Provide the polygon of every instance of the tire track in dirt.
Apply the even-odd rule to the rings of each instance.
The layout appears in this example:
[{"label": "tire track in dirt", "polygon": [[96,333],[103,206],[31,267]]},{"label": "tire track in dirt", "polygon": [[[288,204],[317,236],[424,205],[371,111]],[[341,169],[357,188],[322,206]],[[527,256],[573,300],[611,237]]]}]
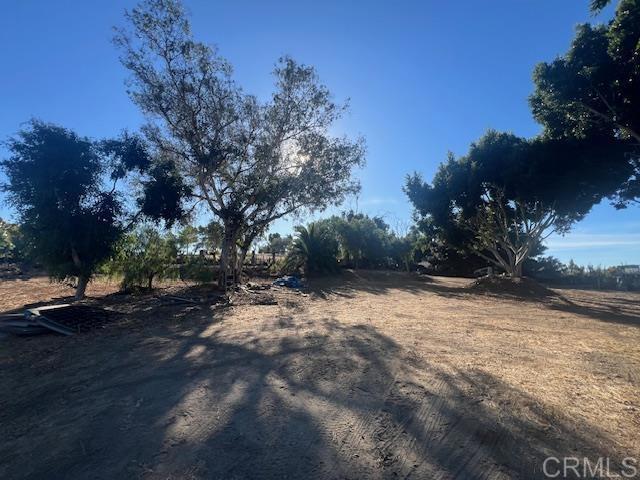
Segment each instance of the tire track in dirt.
[{"label": "tire track in dirt", "polygon": [[422,390],[423,400],[414,417],[407,422],[407,428],[412,431],[421,431],[423,438],[421,443],[418,443],[418,434],[409,435],[403,448],[407,453],[401,456],[401,461],[398,468],[399,472],[398,477],[408,479],[424,464],[426,456],[426,448],[432,441],[435,436],[437,430],[443,422],[443,418],[442,414],[445,397],[442,393],[446,385],[444,379],[440,378],[433,383],[432,391]]},{"label": "tire track in dirt", "polygon": [[[404,378],[407,374],[395,373],[391,379],[381,385],[379,379],[373,381],[363,372],[362,380],[353,388],[350,400],[356,410],[369,403],[366,412],[354,422],[348,417],[341,419],[332,427],[334,431],[347,431],[340,439],[335,453],[337,460],[327,473],[327,478],[348,478],[351,459],[358,458],[357,471],[361,474],[369,469],[371,476],[402,478],[441,478],[447,473],[440,466],[430,461],[429,451],[432,447],[441,452],[454,448],[453,442],[447,442],[447,437],[456,429],[462,417],[446,418],[444,413],[451,410],[446,407],[452,393],[447,391],[447,380],[441,376],[435,377],[428,389]],[[345,451],[350,451],[350,458],[346,458]],[[391,371],[398,372],[403,370],[396,367]],[[379,388],[372,389],[377,380]],[[473,456],[476,451],[467,452]]]},{"label": "tire track in dirt", "polygon": [[[338,446],[334,453],[336,460],[329,468],[326,474],[326,478],[349,478],[350,472],[345,470],[354,458],[358,459],[358,470],[361,477],[369,461],[370,452],[366,444],[373,434],[376,418],[397,381],[395,376],[380,385],[378,389],[372,388],[372,382],[365,380],[360,381],[352,390],[349,401],[350,405],[346,409],[342,409],[343,417],[337,420],[333,425],[333,432],[345,432],[339,436]],[[366,412],[356,415],[355,423],[353,419],[354,411],[362,410],[362,406],[368,404]],[[348,458],[344,458],[348,448],[352,453]],[[365,371],[363,377],[367,377]],[[361,397],[373,397],[367,399]]]},{"label": "tire track in dirt", "polygon": [[381,413],[377,416],[378,425],[376,432],[377,445],[375,451],[380,468],[394,477],[401,478],[409,478],[418,472],[423,476],[425,468],[429,467],[427,448],[441,426],[445,423],[442,414],[445,397],[442,393],[446,385],[443,379],[438,379],[432,386],[432,391],[426,390],[423,386],[410,382],[397,383],[391,394],[387,399]]},{"label": "tire track in dirt", "polygon": [[[463,450],[467,452],[466,456],[460,459],[457,467],[452,473],[452,478],[462,480],[470,478],[469,475],[473,471],[475,479],[482,480],[495,477],[493,476],[495,465],[491,464],[485,469],[482,468],[485,458],[486,450],[491,450],[498,445],[500,438],[485,430],[486,431],[475,431],[473,435],[469,436],[469,441],[464,445]],[[470,450],[466,449],[471,446]]]},{"label": "tire track in dirt", "polygon": [[376,443],[374,453],[380,475],[384,478],[395,478],[473,479],[501,478],[500,474],[490,454],[503,439],[500,430],[495,431],[471,420],[448,403],[457,401],[452,393],[447,390],[447,381],[437,377],[428,389],[419,384],[411,382],[396,382],[375,418],[377,424],[373,437]]}]

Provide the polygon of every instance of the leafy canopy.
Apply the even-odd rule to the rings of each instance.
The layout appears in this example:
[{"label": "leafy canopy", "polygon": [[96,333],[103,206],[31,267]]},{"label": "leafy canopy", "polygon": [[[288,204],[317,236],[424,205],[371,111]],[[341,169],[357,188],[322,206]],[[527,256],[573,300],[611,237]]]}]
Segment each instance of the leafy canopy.
[{"label": "leafy canopy", "polygon": [[224,234],[222,225],[216,221],[212,221],[205,225],[198,227],[198,248],[211,252],[215,251],[221,247],[223,236]]},{"label": "leafy canopy", "polygon": [[27,239],[36,260],[44,265],[52,277],[59,279],[75,276],[85,279],[90,278],[97,265],[111,255],[115,243],[126,228],[126,200],[117,188],[118,181],[123,180],[129,172],[146,168],[148,159],[140,139],[125,134],[121,139],[96,142],[61,127],[35,120],[6,143],[11,155],[1,163],[9,181],[3,187],[9,202],[16,210],[21,226],[21,232]]},{"label": "leafy canopy", "polygon": [[22,260],[26,260],[28,256],[28,245],[26,244],[19,225],[10,223],[0,218],[0,262],[9,260],[11,261]]},{"label": "leafy canopy", "polygon": [[337,243],[326,226],[316,222],[311,222],[308,227],[302,226],[295,227],[296,233],[290,249],[285,260],[286,269],[294,270],[301,269],[308,275],[314,275],[330,273],[336,271],[337,267],[337,261],[338,247]]},{"label": "leafy canopy", "polygon": [[[586,144],[578,140],[538,138],[527,140],[508,133],[490,131],[471,145],[468,154],[458,158],[450,154],[447,161],[441,164],[431,183],[426,183],[418,173],[408,176],[405,191],[415,208],[417,218],[424,231],[433,238],[435,244],[443,244],[463,252],[477,244],[477,231],[468,228],[478,216],[487,212],[487,196],[500,192],[499,204],[505,209],[507,221],[512,225],[516,215],[521,221],[520,225],[540,217],[541,212],[553,213],[553,228],[561,232],[568,230],[573,223],[584,217],[594,204],[612,193],[630,172],[612,162],[605,162],[618,147],[611,140],[603,139],[601,143]],[[619,157],[624,159],[623,151],[618,152]],[[494,194],[492,204],[497,200]]]},{"label": "leafy canopy", "polygon": [[[319,210],[340,203],[344,197],[358,190],[359,184],[351,178],[352,168],[363,164],[364,146],[362,141],[332,136],[329,129],[344,113],[346,106],[334,103],[328,89],[319,80],[314,68],[300,64],[288,57],[280,58],[273,72],[275,86],[273,94],[266,102],[247,94],[233,81],[231,66],[214,48],[194,40],[182,5],[177,0],[145,0],[127,14],[130,29],[119,29],[115,42],[122,51],[122,63],[130,71],[129,90],[131,97],[149,119],[145,129],[147,137],[166,161],[172,164],[186,201],[204,204],[224,225],[225,233],[222,260],[226,263],[239,238],[245,246],[264,233],[268,225],[276,219],[294,212]],[[164,193],[172,207],[158,210],[161,215],[171,214],[177,196]],[[169,189],[171,182],[160,182],[162,191]]]},{"label": "leafy canopy", "polygon": [[[545,136],[554,139],[565,139],[580,140],[597,145],[608,139],[622,144],[627,155],[621,159],[618,151],[613,151],[611,157],[604,157],[602,161],[629,172],[627,178],[623,179],[617,189],[617,207],[623,207],[640,197],[640,0],[620,0],[614,18],[605,25],[579,25],[574,39],[567,53],[551,62],[538,64],[534,71],[535,93],[529,98],[534,116],[543,126]],[[609,2],[594,0],[591,6],[595,11],[602,8]]]}]

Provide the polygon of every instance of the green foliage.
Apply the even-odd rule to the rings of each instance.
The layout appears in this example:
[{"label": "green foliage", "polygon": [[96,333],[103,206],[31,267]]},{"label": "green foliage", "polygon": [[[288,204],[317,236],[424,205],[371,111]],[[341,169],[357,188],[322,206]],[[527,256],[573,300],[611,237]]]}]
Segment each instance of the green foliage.
[{"label": "green foliage", "polygon": [[32,120],[29,127],[7,142],[11,156],[1,163],[9,181],[3,187],[9,202],[17,212],[22,232],[35,260],[42,264],[53,278],[62,279],[74,276],[80,279],[77,296],[82,298],[86,283],[98,265],[111,255],[115,244],[124,230],[125,202],[115,186],[131,169],[141,169],[145,167],[146,155],[138,138],[125,135],[122,139],[102,142],[94,142],[61,127]]},{"label": "green foliage", "polygon": [[387,247],[387,254],[392,263],[392,267],[401,268],[408,272],[419,262],[423,259],[427,251],[425,244],[426,239],[417,229],[412,228],[410,232],[404,236],[391,235]]},{"label": "green foliage", "polygon": [[157,158],[149,168],[147,177],[142,180],[143,195],[137,201],[139,207],[143,214],[156,221],[163,220],[170,226],[176,222],[184,219],[187,215],[183,203],[184,198],[190,195],[192,190],[184,181],[177,169],[176,164],[165,157]]},{"label": "green foliage", "polygon": [[396,236],[382,219],[351,211],[314,222],[307,227],[297,227],[297,234],[288,252],[285,263],[290,269],[303,268],[305,272],[322,273],[334,271],[339,266],[345,268],[398,268],[409,270],[422,258],[424,251],[424,236],[414,228],[407,236]]},{"label": "green foliage", "polygon": [[259,251],[263,253],[267,253],[284,254],[288,249],[291,245],[293,241],[293,237],[291,235],[281,236],[278,232],[269,234],[267,240],[268,242],[266,246],[261,247]]},{"label": "green foliage", "polygon": [[398,239],[390,230],[388,225],[379,217],[371,217],[365,214],[348,211],[339,216],[335,216],[319,221],[332,236],[339,245],[339,258],[341,266],[357,268],[383,268],[392,266],[394,262],[395,243]]},{"label": "green foliage", "polygon": [[570,272],[570,268],[566,266],[556,258],[552,256],[545,257],[540,257],[533,259],[529,259],[524,266],[524,274],[541,281],[552,282],[561,282],[563,278]]},{"label": "green foliage", "polygon": [[[493,243],[499,253],[509,256],[510,248],[520,249],[514,243],[534,234],[539,236],[531,245],[531,250],[524,253],[527,257],[537,255],[543,235],[553,230],[563,232],[589,212],[593,205],[612,193],[628,174],[628,170],[613,167],[605,160],[610,159],[613,148],[609,142],[587,144],[574,140],[560,140],[541,138],[526,140],[509,133],[490,131],[471,146],[467,155],[457,158],[450,154],[448,160],[441,164],[432,182],[426,184],[418,174],[408,176],[405,191],[415,208],[416,217],[424,232],[440,250],[453,250],[448,256],[459,254],[467,257],[472,252],[495,260],[495,252],[491,252]],[[490,211],[503,214],[506,228],[504,232],[482,229],[477,219]],[[533,227],[548,218],[553,219],[545,233]],[[478,240],[483,237],[482,248],[478,249]],[[488,241],[486,233],[493,233]],[[501,192],[499,200],[495,192]]]},{"label": "green foliage", "polygon": [[214,252],[221,248],[224,234],[223,226],[218,221],[210,221],[207,225],[198,227],[197,231],[198,237],[197,249],[202,249],[208,252]]},{"label": "green foliage", "polygon": [[107,266],[107,271],[112,275],[117,274],[122,276],[122,288],[127,289],[144,286],[152,289],[154,280],[162,280],[172,278],[176,278],[178,274],[176,265],[178,252],[176,239],[171,233],[163,234],[153,227],[149,226],[144,226],[131,233],[124,236],[118,245],[116,253]]},{"label": "green foliage", "polygon": [[294,273],[300,268],[291,264],[289,257],[285,256],[280,258],[276,259],[276,261],[270,264],[269,263],[268,272],[272,274],[278,275],[292,273]]},{"label": "green foliage", "polygon": [[25,260],[28,254],[28,253],[19,225],[8,223],[0,218],[0,261],[18,261]]},{"label": "green foliage", "polygon": [[4,258],[3,259],[11,257],[13,249],[12,233],[10,229],[10,224],[7,223],[0,219],[0,258]]},{"label": "green foliage", "polygon": [[[543,126],[545,136],[555,139],[572,139],[598,145],[608,141],[612,153],[602,160],[611,170],[624,171],[627,175],[616,187],[616,206],[622,208],[632,202],[638,202],[640,197],[640,79],[640,0],[620,0],[614,18],[605,25],[582,24],[577,27],[576,35],[568,52],[554,61],[537,65],[534,72],[535,91],[530,100],[534,116]],[[594,0],[591,7],[596,11],[604,7],[608,1]],[[620,155],[621,150],[627,155]]]},{"label": "green foliage", "polygon": [[379,266],[385,262],[389,243],[389,227],[382,219],[352,212],[348,212],[336,221],[336,229],[344,259],[356,268],[363,267],[372,267]]},{"label": "green foliage", "polygon": [[296,227],[296,234],[285,262],[286,269],[291,270],[295,270],[302,269],[306,275],[316,275],[330,273],[336,271],[337,267],[337,261],[338,245],[327,228],[320,223],[314,222],[308,225],[308,227],[300,226]]},{"label": "green foliage", "polygon": [[[583,218],[593,205],[605,198],[614,198],[618,208],[640,199],[640,35],[640,0],[620,0],[613,20],[604,26],[580,25],[569,52],[552,62],[539,64],[534,71],[535,91],[530,100],[534,116],[544,127],[543,135],[530,141],[507,133],[489,132],[471,146],[467,155],[456,159],[451,153],[429,185],[417,174],[408,177],[404,189],[414,206],[419,227],[430,240],[429,261],[462,273],[467,263],[472,264],[472,252],[488,261],[512,264],[524,255],[529,258],[539,254],[544,235],[538,227],[548,224],[547,231],[567,231],[573,223]],[[608,4],[609,0],[592,0],[591,9],[595,14]],[[538,237],[529,251],[527,244],[534,234]]]},{"label": "green foliage", "polygon": [[598,13],[606,7],[611,1],[612,0],[591,0],[590,7],[592,13],[596,14]]},{"label": "green foliage", "polygon": [[182,4],[176,0],[145,0],[127,14],[129,29],[119,29],[114,41],[122,52],[122,64],[131,72],[130,93],[133,100],[148,117],[150,123],[145,129],[148,138],[171,166],[163,166],[146,186],[149,198],[155,199],[145,211],[172,220],[179,217],[184,203],[203,202],[225,227],[224,245],[221,251],[221,266],[225,271],[236,268],[234,260],[237,242],[241,243],[242,257],[256,238],[263,234],[274,220],[294,212],[321,210],[342,200],[359,189],[359,183],[351,177],[352,170],[364,163],[364,141],[332,136],[331,128],[345,112],[346,106],[335,103],[328,88],[321,83],[314,68],[296,62],[288,57],[280,58],[274,70],[274,93],[264,103],[244,92],[233,80],[231,66],[216,50],[194,39]]},{"label": "green foliage", "polygon": [[180,279],[184,281],[191,281],[201,284],[214,283],[217,279],[217,268],[206,257],[198,255],[192,255],[181,258],[181,263],[179,267],[179,271]]},{"label": "green foliage", "polygon": [[568,264],[564,264],[554,257],[539,257],[529,261],[525,266],[525,274],[540,281],[558,285],[569,285],[585,288],[627,290],[640,290],[640,274],[637,267],[631,268],[635,273],[628,272],[625,266],[612,267],[606,268],[589,265],[585,267],[578,265],[571,259]]},{"label": "green foliage", "polygon": [[177,240],[178,247],[181,252],[186,254],[187,256],[192,253],[191,248],[196,246],[199,239],[198,233],[199,233],[197,228],[188,224],[178,231]]}]

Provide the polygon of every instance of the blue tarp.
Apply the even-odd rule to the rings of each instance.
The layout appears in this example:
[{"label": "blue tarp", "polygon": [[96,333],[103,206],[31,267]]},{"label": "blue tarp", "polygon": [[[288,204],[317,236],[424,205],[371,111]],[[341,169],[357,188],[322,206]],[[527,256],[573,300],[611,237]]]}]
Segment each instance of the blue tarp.
[{"label": "blue tarp", "polygon": [[273,282],[273,285],[278,286],[282,286],[290,288],[297,289],[303,288],[303,284],[300,279],[294,276],[284,276],[277,279]]}]

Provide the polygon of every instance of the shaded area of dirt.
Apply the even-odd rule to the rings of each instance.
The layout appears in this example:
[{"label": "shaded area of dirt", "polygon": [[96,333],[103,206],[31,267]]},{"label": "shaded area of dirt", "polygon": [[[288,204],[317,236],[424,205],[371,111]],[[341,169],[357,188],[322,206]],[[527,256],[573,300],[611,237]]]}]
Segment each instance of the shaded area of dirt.
[{"label": "shaded area of dirt", "polygon": [[504,297],[513,297],[526,300],[539,300],[557,296],[556,292],[533,280],[528,278],[511,279],[503,276],[494,276],[490,277],[482,277],[472,282],[469,289],[475,292],[482,293]]},{"label": "shaded area of dirt", "polygon": [[[122,295],[110,295],[100,301],[126,311],[128,321],[97,335],[33,338],[8,343],[0,355],[1,404],[0,473],[1,478],[177,478],[448,478],[467,479],[541,478],[542,461],[548,456],[611,457],[612,470],[624,456],[639,456],[640,410],[637,393],[640,389],[640,327],[615,319],[640,314],[636,294],[563,291],[563,302],[583,309],[571,312],[554,309],[554,302],[526,302],[470,292],[468,280],[418,277],[384,272],[353,272],[342,278],[314,281],[308,297],[284,290],[270,289],[278,305],[163,304],[157,294],[139,295],[134,302]],[[615,308],[607,322],[590,313]]]},{"label": "shaded area of dirt", "polygon": [[33,310],[30,311],[29,320],[39,325],[63,334],[70,335],[90,332],[98,329],[105,328],[116,321],[119,314],[112,310],[94,307],[87,305],[71,304],[73,305],[64,305]]},{"label": "shaded area of dirt", "polygon": [[313,296],[322,299],[354,299],[362,294],[375,295],[386,295],[393,292],[399,292],[415,294],[432,294],[448,299],[455,299],[475,302],[479,309],[487,302],[504,303],[511,306],[515,302],[525,302],[534,306],[542,306],[548,309],[588,317],[599,321],[635,325],[640,325],[640,293],[634,292],[579,290],[566,288],[550,288],[533,281],[526,281],[524,288],[509,286],[507,292],[503,293],[497,288],[478,287],[476,280],[466,278],[427,276],[391,271],[345,271],[341,276],[315,279],[310,283],[310,290]]}]

